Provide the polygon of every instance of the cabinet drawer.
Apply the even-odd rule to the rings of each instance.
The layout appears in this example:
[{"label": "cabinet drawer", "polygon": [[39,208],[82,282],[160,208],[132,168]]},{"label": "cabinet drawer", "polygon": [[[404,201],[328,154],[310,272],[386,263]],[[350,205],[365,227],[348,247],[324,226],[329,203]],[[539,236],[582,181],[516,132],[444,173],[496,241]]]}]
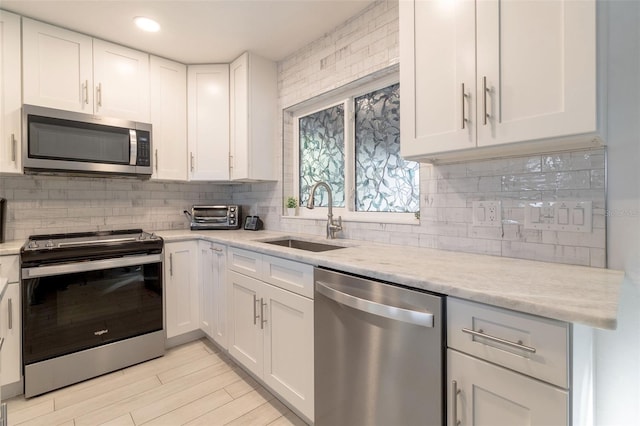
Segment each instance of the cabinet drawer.
[{"label": "cabinet drawer", "polygon": [[0,256],[0,277],[4,277],[8,279],[8,283],[13,283],[19,281],[19,257],[14,255],[7,256]]},{"label": "cabinet drawer", "polygon": [[228,269],[235,271],[254,278],[260,279],[262,274],[262,255],[258,253],[242,249],[231,247],[228,252]]},{"label": "cabinet drawer", "polygon": [[313,266],[280,258],[264,255],[262,263],[263,272],[262,275],[262,280],[281,288],[306,297],[313,299],[314,278],[313,277]]},{"label": "cabinet drawer", "polygon": [[569,380],[568,356],[569,332],[569,324],[562,322],[454,298],[447,298],[447,331],[448,347],[461,351],[564,388],[568,388]]},{"label": "cabinet drawer", "polygon": [[449,396],[447,412],[448,426],[467,425],[505,425],[556,426],[569,425],[569,391],[560,389],[554,386],[464,354],[451,350],[447,350],[447,375],[448,379],[447,392]]}]

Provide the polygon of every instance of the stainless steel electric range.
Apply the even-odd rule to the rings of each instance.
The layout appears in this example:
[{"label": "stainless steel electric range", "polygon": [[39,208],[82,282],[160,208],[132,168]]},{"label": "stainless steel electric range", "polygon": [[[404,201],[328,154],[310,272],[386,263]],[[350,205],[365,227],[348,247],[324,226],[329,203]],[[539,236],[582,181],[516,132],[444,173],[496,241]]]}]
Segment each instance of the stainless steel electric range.
[{"label": "stainless steel electric range", "polygon": [[164,354],[162,261],[163,263],[163,239],[134,228],[133,230],[31,236],[21,250],[21,279],[23,330],[23,356],[25,396],[29,397],[160,356]]}]

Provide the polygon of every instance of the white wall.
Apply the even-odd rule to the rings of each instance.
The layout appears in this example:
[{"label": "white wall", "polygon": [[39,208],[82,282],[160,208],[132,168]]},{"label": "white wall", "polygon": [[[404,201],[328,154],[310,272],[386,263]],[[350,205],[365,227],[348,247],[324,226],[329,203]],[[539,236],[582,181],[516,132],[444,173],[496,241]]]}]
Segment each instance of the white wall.
[{"label": "white wall", "polygon": [[625,425],[638,424],[640,417],[640,2],[632,0],[607,1],[609,15],[608,68],[608,192],[607,196],[608,230],[607,247],[609,268],[625,270],[625,280],[619,308],[618,327],[615,332],[600,331],[596,333],[597,355],[596,398],[596,425]]},{"label": "white wall", "polygon": [[[604,186],[605,166],[603,150],[595,150],[556,155],[533,155],[525,157],[472,162],[434,167],[423,165],[420,171],[421,177],[420,202],[421,222],[417,225],[344,222],[341,238],[478,253],[500,256],[600,267],[605,267],[605,195]],[[375,73],[382,73],[399,62],[398,0],[381,0],[319,39],[279,62],[279,110],[285,109],[317,97]],[[324,236],[326,221],[283,218],[283,195],[291,195],[292,180],[297,178],[297,171],[285,166],[284,181],[275,183],[245,185],[241,188],[234,188],[234,201],[251,207],[251,212],[265,218],[268,229]],[[593,230],[589,233],[558,232],[524,229],[524,207],[529,202],[560,200],[593,201]],[[476,227],[472,226],[472,202],[478,200],[502,200],[504,226],[500,228]],[[285,113],[282,127],[275,140],[284,145],[276,160],[277,167],[293,163],[293,128],[289,114]]]}]

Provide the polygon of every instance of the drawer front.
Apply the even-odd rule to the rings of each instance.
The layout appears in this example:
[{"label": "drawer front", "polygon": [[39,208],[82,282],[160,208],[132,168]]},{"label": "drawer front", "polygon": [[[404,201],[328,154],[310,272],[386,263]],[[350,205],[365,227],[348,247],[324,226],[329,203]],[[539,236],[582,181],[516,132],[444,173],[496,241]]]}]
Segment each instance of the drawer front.
[{"label": "drawer front", "polygon": [[262,255],[258,253],[246,250],[230,247],[228,253],[228,269],[254,278],[261,279],[262,271]]},{"label": "drawer front", "polygon": [[0,256],[0,277],[4,277],[8,279],[8,283],[14,283],[19,281],[19,256],[13,255],[6,256]]},{"label": "drawer front", "polygon": [[569,325],[566,323],[450,297],[447,300],[447,338],[449,347],[536,378],[566,389],[569,387],[568,349],[569,341]]},{"label": "drawer front", "polygon": [[312,299],[314,282],[313,271],[313,266],[280,258],[264,255],[262,266],[263,267],[262,280],[275,286]]}]

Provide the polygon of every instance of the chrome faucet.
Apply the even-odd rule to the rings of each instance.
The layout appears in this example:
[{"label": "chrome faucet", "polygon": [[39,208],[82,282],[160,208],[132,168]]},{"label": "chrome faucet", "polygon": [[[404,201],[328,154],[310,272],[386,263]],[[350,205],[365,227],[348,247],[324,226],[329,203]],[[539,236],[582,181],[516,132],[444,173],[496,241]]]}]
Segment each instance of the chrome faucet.
[{"label": "chrome faucet", "polygon": [[332,192],[330,186],[325,182],[316,182],[312,188],[310,192],[310,197],[306,207],[309,209],[314,209],[315,193],[318,187],[321,186],[325,188],[327,192],[328,196],[328,219],[326,229],[326,237],[329,239],[335,239],[335,233],[342,230],[342,220],[340,215],[336,224],[333,219],[333,214],[332,207],[333,202],[332,197]]}]

